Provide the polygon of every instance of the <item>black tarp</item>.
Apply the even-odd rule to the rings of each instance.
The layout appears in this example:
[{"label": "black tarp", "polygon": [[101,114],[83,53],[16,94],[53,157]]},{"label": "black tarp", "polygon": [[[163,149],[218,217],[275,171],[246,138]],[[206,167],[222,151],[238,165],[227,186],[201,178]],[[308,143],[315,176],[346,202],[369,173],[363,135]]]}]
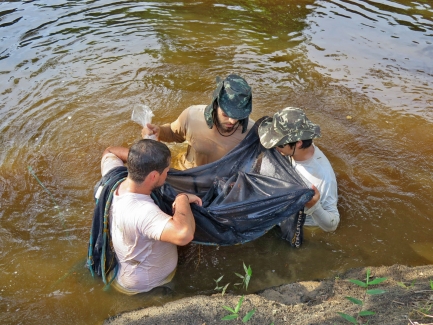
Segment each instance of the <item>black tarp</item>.
[{"label": "black tarp", "polygon": [[[279,225],[282,231],[282,237],[289,241],[292,246],[300,247],[302,240],[302,228],[305,217],[302,212],[304,205],[314,196],[314,191],[308,188],[291,165],[288,159],[284,157],[275,149],[266,150],[260,143],[257,131],[260,120],[252,128],[243,141],[224,157],[216,162],[183,171],[173,170],[169,171],[166,183],[163,187],[154,192],[157,204],[167,213],[171,214],[171,205],[177,193],[182,192],[192,193],[202,197],[203,207],[192,204],[192,208],[196,223],[194,242],[203,244],[224,245],[231,245],[248,242],[261,236],[274,226]],[[264,160],[268,166],[272,165],[271,172],[261,166]]]},{"label": "black tarp", "polygon": [[[170,170],[165,184],[152,192],[151,196],[157,205],[168,214],[172,214],[172,204],[175,197],[179,192],[186,192],[195,194],[202,198],[203,206],[191,205],[196,224],[194,242],[209,245],[231,245],[243,243],[257,239],[278,224],[283,236],[294,247],[298,247],[302,244],[303,234],[302,229],[305,218],[303,211],[304,205],[314,196],[314,191],[308,188],[286,158],[274,149],[268,150],[261,146],[257,132],[258,120],[242,142],[223,158],[213,163],[183,171]],[[108,283],[106,277],[117,264],[109,233],[108,214],[113,193],[118,185],[127,175],[127,168],[119,167],[106,174],[96,185],[94,193],[99,192],[95,207],[88,251],[87,265],[92,273],[103,277],[104,283]],[[272,168],[263,168],[263,161]]]}]

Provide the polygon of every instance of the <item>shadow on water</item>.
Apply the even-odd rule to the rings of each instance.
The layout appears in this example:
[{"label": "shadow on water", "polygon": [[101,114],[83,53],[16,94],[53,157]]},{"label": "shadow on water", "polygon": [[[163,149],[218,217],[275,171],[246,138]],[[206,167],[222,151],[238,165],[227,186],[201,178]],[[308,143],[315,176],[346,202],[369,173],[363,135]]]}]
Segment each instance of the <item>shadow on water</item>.
[{"label": "shadow on water", "polygon": [[[233,272],[242,273],[242,262],[254,269],[249,292],[288,282],[333,277],[352,267],[403,264],[415,266],[432,262],[431,224],[433,207],[430,199],[432,167],[432,74],[431,67],[433,10],[427,2],[392,1],[355,3],[350,1],[243,1],[236,5],[224,2],[112,2],[100,0],[40,3],[33,1],[0,3],[0,138],[2,145],[0,157],[0,319],[2,323],[63,324],[67,323],[94,324],[123,311],[164,303],[185,296],[214,293],[215,280],[224,274],[224,283],[238,281]],[[335,233],[325,233],[318,229],[306,229],[304,246],[293,250],[273,229],[260,239],[240,246],[218,247],[191,244],[179,249],[179,263],[173,294],[124,296],[112,290],[104,291],[102,280],[92,279],[84,265],[93,205],[91,196],[94,183],[99,179],[99,156],[108,145],[129,145],[140,137],[140,127],[130,120],[133,105],[145,103],[154,110],[154,123],[172,122],[184,108],[192,104],[208,104],[216,75],[223,76],[233,72],[243,75],[253,88],[254,105],[252,118],[256,119],[287,106],[304,107],[310,119],[322,127],[322,137],[315,142],[329,158],[337,175],[341,224]],[[175,157],[185,145],[170,145]],[[34,179],[29,166],[47,191]]]}]

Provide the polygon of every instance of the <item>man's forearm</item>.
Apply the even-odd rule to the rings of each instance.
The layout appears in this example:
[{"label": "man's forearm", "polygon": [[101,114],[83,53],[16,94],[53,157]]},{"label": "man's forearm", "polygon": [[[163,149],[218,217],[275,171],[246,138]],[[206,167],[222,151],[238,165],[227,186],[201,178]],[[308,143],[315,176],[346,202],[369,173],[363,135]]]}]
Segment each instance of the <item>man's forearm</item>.
[{"label": "man's forearm", "polygon": [[182,230],[182,237],[184,237],[185,244],[189,243],[193,238],[195,230],[195,221],[192,213],[191,208],[188,197],[185,195],[179,195],[175,200],[176,205],[175,208],[175,212],[173,216],[173,222],[179,226]]},{"label": "man's forearm", "polygon": [[106,148],[102,155],[103,156],[108,153],[112,153],[113,154],[123,161],[125,163],[127,162],[128,152],[129,154],[129,149],[124,147],[116,146],[112,146],[114,147],[110,147]]},{"label": "man's forearm", "polygon": [[160,126],[159,140],[165,142],[174,142],[181,143],[185,141],[184,137],[178,133],[173,132],[171,128],[171,124],[169,123]]},{"label": "man's forearm", "polygon": [[330,232],[336,230],[340,220],[340,217],[338,213],[334,213],[330,211],[325,210],[320,203],[321,202],[317,202],[315,206],[312,208],[305,211],[308,215],[311,215],[313,219],[317,224],[317,225],[325,231]]}]

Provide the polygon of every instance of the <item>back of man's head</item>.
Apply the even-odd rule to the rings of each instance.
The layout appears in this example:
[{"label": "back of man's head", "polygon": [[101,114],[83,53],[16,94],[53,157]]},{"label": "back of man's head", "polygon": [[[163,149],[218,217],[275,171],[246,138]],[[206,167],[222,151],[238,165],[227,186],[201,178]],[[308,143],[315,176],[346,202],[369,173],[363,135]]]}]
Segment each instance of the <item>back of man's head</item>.
[{"label": "back of man's head", "polygon": [[128,177],[136,183],[142,183],[150,172],[155,171],[161,173],[170,165],[171,154],[169,148],[163,143],[150,139],[142,139],[132,145],[129,151],[127,160],[128,168]]}]

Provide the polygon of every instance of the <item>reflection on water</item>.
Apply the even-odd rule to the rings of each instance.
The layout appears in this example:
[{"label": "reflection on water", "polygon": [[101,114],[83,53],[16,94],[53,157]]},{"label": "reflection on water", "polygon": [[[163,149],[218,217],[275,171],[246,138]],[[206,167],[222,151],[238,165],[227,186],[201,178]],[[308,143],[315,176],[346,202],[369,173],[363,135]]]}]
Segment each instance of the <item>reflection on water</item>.
[{"label": "reflection on water", "polygon": [[[432,70],[433,10],[427,1],[368,1],[359,3],[351,1],[242,1],[236,6],[223,2],[114,2],[96,1],[0,2],[0,197],[0,319],[2,323],[95,324],[116,313],[199,293],[212,294],[215,279],[224,274],[227,282],[235,281],[234,272],[242,273],[242,261],[254,268],[249,292],[288,282],[329,277],[356,266],[401,264],[416,265],[431,263],[432,175]],[[294,250],[273,231],[258,240],[241,246],[219,247],[192,245],[181,248],[174,296],[144,296],[126,297],[111,290],[104,291],[100,280],[91,278],[84,266],[93,203],[91,197],[92,187],[99,177],[99,156],[108,145],[129,145],[140,137],[140,127],[130,119],[133,106],[144,103],[154,110],[156,124],[174,120],[183,109],[192,104],[207,104],[215,84],[214,77],[236,72],[246,78],[253,89],[254,105],[252,117],[256,119],[287,106],[304,107],[311,120],[322,126],[323,137],[316,142],[333,164],[339,184],[341,224],[335,233],[329,234],[316,229],[307,229],[302,249]],[[175,157],[185,145],[170,145]]]}]

